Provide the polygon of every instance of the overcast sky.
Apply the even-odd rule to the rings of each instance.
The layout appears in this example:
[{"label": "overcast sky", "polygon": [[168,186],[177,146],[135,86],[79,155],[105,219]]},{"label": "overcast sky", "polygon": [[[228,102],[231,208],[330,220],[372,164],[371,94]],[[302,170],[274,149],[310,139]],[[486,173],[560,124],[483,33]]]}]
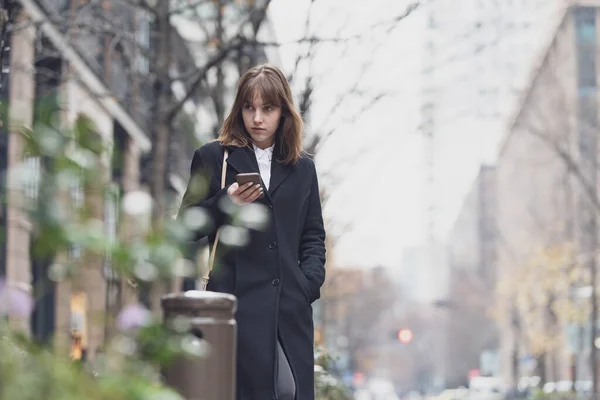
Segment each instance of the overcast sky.
[{"label": "overcast sky", "polygon": [[[352,36],[361,33],[361,39],[344,44],[331,44],[320,47],[312,65],[311,75],[316,77],[316,86],[307,133],[327,131],[333,126],[337,129],[317,154],[317,164],[322,184],[330,195],[325,205],[325,217],[331,221],[329,234],[336,235],[346,228],[335,249],[335,260],[341,265],[366,267],[381,264],[392,267],[400,267],[402,247],[422,245],[426,238],[428,188],[426,184],[427,161],[422,134],[419,129],[422,81],[421,77],[425,36],[425,11],[421,8],[404,20],[391,32],[386,31],[386,21],[403,13],[409,2],[404,0],[375,0],[355,2],[346,0],[316,0],[310,20],[311,33],[324,37]],[[435,160],[436,234],[443,241],[459,210],[481,163],[493,161],[502,130],[485,116],[478,117],[473,114],[490,109],[480,105],[471,64],[473,40],[447,38],[443,34],[440,39],[445,57],[459,54],[459,62],[445,69],[449,74],[443,84],[455,82],[442,95],[449,107],[437,111],[450,113],[439,116],[435,142]],[[279,41],[286,42],[303,37],[309,0],[272,0],[270,16]],[[509,38],[507,55],[499,59],[480,57],[488,81],[493,82],[504,74],[514,75],[514,69],[530,70],[513,65],[515,57],[510,51],[517,43],[524,55],[534,53],[515,29],[510,32],[500,32],[500,36]],[[482,13],[467,12],[459,15],[455,0],[437,0],[450,8],[441,15],[460,38],[469,36],[467,18],[475,27]],[[332,116],[332,105],[340,94],[348,91],[358,80],[363,96],[353,98]],[[289,45],[279,48],[278,58],[286,72],[292,71],[299,46]],[[358,113],[363,100],[374,94],[384,92],[390,95],[367,112]],[[499,19],[495,10],[490,10],[488,33],[476,28],[473,35],[498,34],[498,24],[507,23]],[[508,17],[529,16],[535,23],[544,19],[532,15],[541,15],[539,2],[530,2],[537,13],[514,10]],[[469,8],[470,0],[461,0],[463,6]],[[516,21],[525,27],[529,22]],[[507,93],[514,89],[506,86]],[[512,18],[507,25],[514,25]]]},{"label": "overcast sky", "polygon": [[[327,127],[336,126],[336,131],[320,150],[317,160],[321,181],[330,194],[324,210],[326,218],[332,221],[332,236],[337,233],[334,229],[347,228],[336,247],[335,257],[340,264],[366,266],[381,263],[392,266],[398,263],[400,246],[419,243],[423,237],[422,200],[421,185],[424,178],[417,127],[419,122],[419,91],[420,51],[419,32],[421,28],[421,18],[415,14],[403,21],[401,25],[390,34],[373,26],[403,12],[406,6],[404,1],[370,1],[368,6],[346,1],[329,0],[316,3],[311,20],[332,37],[369,32],[363,38],[350,42],[350,48],[341,44],[325,46],[318,54],[313,73],[318,79],[315,95],[316,100],[308,129],[318,130],[329,120]],[[271,7],[272,19],[279,40],[288,41],[303,35],[306,18],[306,1],[274,0]],[[330,116],[333,103],[340,94],[349,90],[357,80],[361,81],[360,89],[368,93],[361,98],[352,99],[334,117]],[[298,50],[296,46],[287,46],[279,50],[284,69],[291,70]],[[379,92],[391,94],[366,113],[357,112],[362,106],[361,101]],[[360,75],[365,67],[366,75]]]}]

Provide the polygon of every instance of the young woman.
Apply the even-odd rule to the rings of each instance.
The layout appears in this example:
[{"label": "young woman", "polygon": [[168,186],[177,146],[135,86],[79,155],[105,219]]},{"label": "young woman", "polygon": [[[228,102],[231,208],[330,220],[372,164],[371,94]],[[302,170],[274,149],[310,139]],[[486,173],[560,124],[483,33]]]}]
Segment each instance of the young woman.
[{"label": "young woman", "polygon": [[[311,303],[320,297],[320,290],[325,278],[325,234],[322,216],[317,175],[313,161],[302,153],[303,122],[294,104],[289,84],[279,68],[269,65],[260,65],[246,72],[240,79],[232,108],[224,123],[218,139],[197,149],[192,160],[190,181],[178,216],[185,219],[185,211],[191,207],[203,207],[211,213],[217,227],[225,222],[226,217],[220,207],[226,195],[239,208],[251,203],[263,206],[269,221],[265,229],[252,232],[249,244],[243,248],[224,252],[218,265],[211,273],[207,290],[234,294],[238,298],[237,400],[314,400],[313,324]],[[198,197],[191,188],[193,179],[200,174],[209,177],[208,192]],[[236,174],[254,172],[260,173],[262,183],[239,186],[236,182]],[[221,177],[225,149],[228,153],[225,188],[221,189]],[[213,230],[199,233],[197,237],[208,236],[212,246],[217,232]]]}]

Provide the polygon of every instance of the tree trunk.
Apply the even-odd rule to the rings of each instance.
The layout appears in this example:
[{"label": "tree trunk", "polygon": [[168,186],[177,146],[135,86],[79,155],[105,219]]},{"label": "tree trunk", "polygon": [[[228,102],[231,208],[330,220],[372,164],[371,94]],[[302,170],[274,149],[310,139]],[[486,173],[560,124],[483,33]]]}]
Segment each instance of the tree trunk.
[{"label": "tree trunk", "polygon": [[[36,29],[30,22],[25,11],[20,10],[14,22],[16,27],[21,23],[26,27],[17,30],[11,35],[10,42],[11,53],[10,60],[10,66],[11,80],[8,93],[10,107],[8,111],[9,128],[10,132],[7,144],[7,170],[14,168],[23,160],[23,152],[26,146],[19,132],[20,127],[32,128],[33,122],[34,103],[35,93],[35,79],[33,68],[35,57],[35,45]],[[27,214],[23,208],[22,199],[18,192],[11,189],[6,192],[6,206],[6,237],[0,240],[6,240],[6,251],[5,272],[8,283],[23,284],[29,285],[31,281],[31,275],[29,251],[30,241],[30,224]],[[18,328],[24,332],[29,332],[29,321],[25,318],[19,318],[11,316],[9,320],[10,325]],[[10,182],[8,187],[15,187],[16,183]],[[9,173],[7,179],[13,179]]]},{"label": "tree trunk", "polygon": [[[104,255],[100,252],[85,250],[82,255],[82,259],[72,284],[72,296],[81,298],[86,323],[85,330],[87,334],[87,351],[86,360],[93,360],[105,342],[107,312],[105,295],[108,288],[107,278],[104,274]],[[93,219],[104,222],[104,190],[109,179],[109,172],[106,165],[98,163],[97,169],[98,173],[93,178],[87,177],[83,187],[85,212]],[[95,133],[87,133],[95,135]]]},{"label": "tree trunk", "polygon": [[[225,77],[222,64],[216,66],[216,85],[212,95],[214,103],[216,116],[216,128],[214,134],[217,137],[224,120],[225,110],[224,100],[225,84]],[[224,32],[223,19],[223,11],[224,9],[223,0],[218,0],[217,14],[216,35],[217,51],[222,53],[223,49]]]},{"label": "tree trunk", "polygon": [[[597,329],[598,310],[596,286],[597,282],[596,273],[596,257],[594,254],[590,263],[591,294],[590,298],[591,304],[591,336],[590,351],[592,383],[592,393],[598,393],[598,374],[597,351],[596,345]],[[596,235],[595,228],[591,234],[594,238],[593,243],[596,243]],[[595,227],[595,217],[594,219],[594,229]]]},{"label": "tree trunk", "polygon": [[513,347],[511,356],[512,370],[512,384],[516,386],[518,384],[520,372],[519,363],[519,344],[520,328],[518,312],[514,307],[512,313],[512,318],[513,338]]},{"label": "tree trunk", "polygon": [[[538,376],[539,376],[542,383],[544,383],[548,382],[547,365],[547,360],[550,355],[548,354],[550,353],[544,353],[539,356],[537,360],[538,364],[537,366],[538,372]],[[554,380],[555,378],[556,377],[551,378]]]},{"label": "tree trunk", "polygon": [[[156,69],[156,79],[154,87],[154,92],[156,101],[154,113],[155,119],[153,135],[152,174],[150,185],[150,193],[154,202],[152,212],[152,226],[154,231],[159,233],[162,231],[166,210],[166,179],[170,137],[171,122],[169,116],[169,110],[171,99],[169,68],[172,63],[171,41],[172,33],[172,27],[169,20],[169,1],[158,1],[156,8],[157,40],[155,61]],[[165,282],[159,281],[152,284],[150,288],[142,288],[149,296],[148,303],[154,313],[158,313],[160,309],[160,296],[166,287]]]},{"label": "tree trunk", "polygon": [[157,15],[156,21],[158,34],[156,60],[156,80],[154,88],[156,102],[155,107],[155,113],[156,119],[154,127],[152,165],[152,178],[150,184],[154,205],[152,215],[152,221],[154,229],[161,229],[166,207],[164,194],[165,190],[170,126],[170,122],[167,117],[171,98],[169,86],[169,68],[171,64],[171,26],[169,20],[169,1],[160,1],[156,7]]}]

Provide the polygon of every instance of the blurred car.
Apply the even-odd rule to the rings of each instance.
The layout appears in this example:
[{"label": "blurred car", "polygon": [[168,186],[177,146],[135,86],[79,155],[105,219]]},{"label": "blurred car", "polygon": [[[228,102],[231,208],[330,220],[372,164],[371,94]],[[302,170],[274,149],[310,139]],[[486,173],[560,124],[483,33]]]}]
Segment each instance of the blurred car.
[{"label": "blurred car", "polygon": [[[370,378],[367,382],[364,388],[364,392],[360,393],[361,398],[368,400],[401,400],[397,394],[393,383],[387,379],[381,378]],[[355,398],[358,398],[356,394],[355,392]]]},{"label": "blurred car", "polygon": [[505,387],[501,379],[494,377],[475,377],[470,380],[469,385],[468,400],[504,400]]},{"label": "blurred car", "polygon": [[462,387],[461,388],[451,389],[447,389],[443,391],[438,395],[430,398],[432,400],[468,400],[469,391],[466,388]]}]

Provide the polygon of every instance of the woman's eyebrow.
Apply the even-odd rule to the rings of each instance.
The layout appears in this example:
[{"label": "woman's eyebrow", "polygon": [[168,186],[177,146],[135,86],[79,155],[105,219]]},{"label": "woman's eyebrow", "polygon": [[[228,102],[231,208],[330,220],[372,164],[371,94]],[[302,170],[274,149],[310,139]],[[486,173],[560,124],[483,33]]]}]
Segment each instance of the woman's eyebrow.
[{"label": "woman's eyebrow", "polygon": [[261,107],[271,106],[272,107],[279,107],[279,106],[272,102],[267,102],[260,104],[256,104],[256,105],[250,102],[247,102],[246,100],[245,104],[256,108]]}]

